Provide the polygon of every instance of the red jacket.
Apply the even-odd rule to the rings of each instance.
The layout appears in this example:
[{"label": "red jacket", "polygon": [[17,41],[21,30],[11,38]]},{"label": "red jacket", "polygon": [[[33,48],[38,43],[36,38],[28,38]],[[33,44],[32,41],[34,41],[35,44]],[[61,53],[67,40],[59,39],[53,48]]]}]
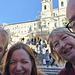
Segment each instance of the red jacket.
[{"label": "red jacket", "polygon": [[[71,67],[68,73],[68,75],[75,75],[75,69],[72,67]],[[68,69],[64,68],[60,71],[59,71],[58,75],[66,75],[66,70]]]}]

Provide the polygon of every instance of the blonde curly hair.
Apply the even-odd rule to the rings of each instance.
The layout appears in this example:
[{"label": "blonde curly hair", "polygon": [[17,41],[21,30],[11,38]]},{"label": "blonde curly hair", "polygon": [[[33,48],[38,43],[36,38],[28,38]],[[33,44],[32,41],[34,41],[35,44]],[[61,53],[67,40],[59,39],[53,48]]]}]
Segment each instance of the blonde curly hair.
[{"label": "blonde curly hair", "polygon": [[48,38],[48,42],[50,47],[51,53],[51,54],[56,61],[57,64],[60,65],[65,63],[67,61],[65,60],[61,57],[59,55],[54,49],[52,42],[53,35],[54,36],[58,36],[62,34],[66,34],[75,38],[75,34],[70,32],[67,28],[63,27],[59,27],[59,28],[54,29],[50,34]]}]

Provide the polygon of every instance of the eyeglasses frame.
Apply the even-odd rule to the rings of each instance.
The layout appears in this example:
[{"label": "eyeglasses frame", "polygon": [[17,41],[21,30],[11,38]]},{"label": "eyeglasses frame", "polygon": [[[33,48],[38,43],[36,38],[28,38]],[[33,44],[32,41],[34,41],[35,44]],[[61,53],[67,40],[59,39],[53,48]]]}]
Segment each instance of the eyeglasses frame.
[{"label": "eyeglasses frame", "polygon": [[75,19],[71,20],[66,26],[66,27],[70,32],[75,34],[75,32],[73,32],[69,29],[73,27],[69,26],[70,23],[75,20]]}]

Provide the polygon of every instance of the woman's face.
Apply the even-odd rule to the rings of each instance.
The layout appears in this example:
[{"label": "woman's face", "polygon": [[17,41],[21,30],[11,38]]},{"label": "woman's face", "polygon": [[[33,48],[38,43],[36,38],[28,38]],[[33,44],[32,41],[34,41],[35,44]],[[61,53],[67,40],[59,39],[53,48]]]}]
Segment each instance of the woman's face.
[{"label": "woman's face", "polygon": [[75,59],[75,38],[66,34],[60,34],[62,35],[57,35],[52,37],[52,43],[54,47],[55,50],[59,55],[60,56],[64,59],[72,62],[75,61],[74,57]]},{"label": "woman's face", "polygon": [[31,75],[32,68],[32,64],[28,54],[24,49],[18,49],[14,51],[11,57],[9,67],[9,71],[10,75]]}]

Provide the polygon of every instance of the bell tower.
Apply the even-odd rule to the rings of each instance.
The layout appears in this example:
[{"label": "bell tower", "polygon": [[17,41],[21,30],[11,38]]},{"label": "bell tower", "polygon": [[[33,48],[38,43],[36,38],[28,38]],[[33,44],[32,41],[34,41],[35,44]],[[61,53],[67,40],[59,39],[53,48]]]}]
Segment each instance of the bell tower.
[{"label": "bell tower", "polygon": [[50,0],[44,0],[40,3],[42,3],[42,11],[49,11],[50,9]]},{"label": "bell tower", "polygon": [[58,0],[58,6],[59,4],[58,11],[58,17],[59,15],[58,20],[59,26],[62,25],[63,27],[64,24],[66,12],[67,0]]},{"label": "bell tower", "polygon": [[61,8],[65,8],[67,5],[67,0],[58,0],[59,2],[59,10]]},{"label": "bell tower", "polygon": [[51,4],[50,0],[42,0],[41,4],[42,2],[42,4],[41,17],[44,18],[50,17],[51,14],[50,9],[51,11],[51,6],[50,2]]},{"label": "bell tower", "polygon": [[51,9],[52,4],[51,6],[52,0],[42,0],[41,4],[42,4],[41,17],[40,16],[41,25],[43,28],[43,30],[48,30],[49,25],[50,27],[51,22],[53,22],[52,20]]}]

